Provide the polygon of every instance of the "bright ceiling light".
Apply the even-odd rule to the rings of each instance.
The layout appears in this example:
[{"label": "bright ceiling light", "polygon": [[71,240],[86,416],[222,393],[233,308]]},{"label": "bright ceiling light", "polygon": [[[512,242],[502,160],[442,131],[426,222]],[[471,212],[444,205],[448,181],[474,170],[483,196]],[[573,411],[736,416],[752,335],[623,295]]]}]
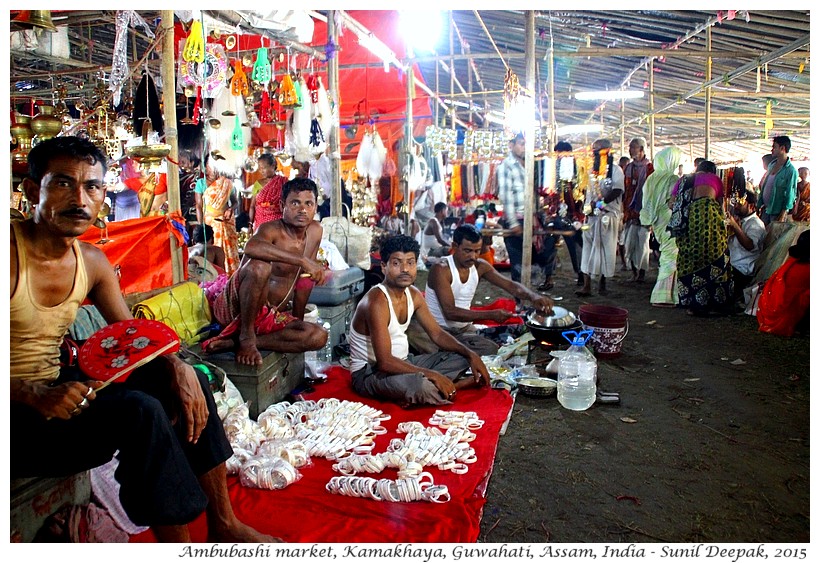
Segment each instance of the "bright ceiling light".
[{"label": "bright ceiling light", "polygon": [[597,91],[579,92],[574,95],[577,100],[600,100],[604,101],[642,98],[644,96],[644,92],[640,90],[613,90],[609,91]]},{"label": "bright ceiling light", "polygon": [[373,54],[383,60],[385,72],[387,72],[391,63],[395,64],[399,68],[403,67],[391,49],[377,38],[371,34],[372,35],[359,35],[358,40],[359,44],[365,47]]},{"label": "bright ceiling light", "polygon": [[418,10],[400,10],[399,15],[399,28],[409,51],[408,56],[413,57],[415,52],[424,52],[435,53],[435,49],[440,39],[443,26],[443,12]]},{"label": "bright ceiling light", "polygon": [[600,124],[580,124],[576,125],[570,125],[558,127],[555,133],[559,136],[587,133],[594,133],[601,132],[604,127]]}]

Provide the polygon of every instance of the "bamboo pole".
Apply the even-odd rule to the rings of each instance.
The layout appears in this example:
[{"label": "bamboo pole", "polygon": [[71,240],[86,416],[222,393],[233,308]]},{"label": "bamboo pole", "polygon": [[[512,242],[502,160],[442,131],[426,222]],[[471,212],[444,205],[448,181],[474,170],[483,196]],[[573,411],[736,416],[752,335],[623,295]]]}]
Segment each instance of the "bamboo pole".
[{"label": "bamboo pole", "polygon": [[[525,170],[526,180],[524,198],[524,209],[525,207],[523,230],[522,265],[521,283],[527,287],[531,286],[531,274],[533,239],[533,213],[535,209],[534,178],[534,111],[530,111],[526,116],[525,137]],[[532,97],[534,93],[535,77],[535,14],[534,10],[528,10],[526,14],[525,37],[525,50],[527,54],[526,63],[526,86],[528,95]]]},{"label": "bamboo pole", "polygon": [[405,216],[405,233],[410,233],[410,199],[409,178],[412,169],[411,165],[414,151],[413,128],[413,108],[414,86],[414,78],[413,67],[409,66],[405,74],[406,80],[406,117],[404,141],[405,155],[404,164],[404,173],[401,175],[403,187]]},{"label": "bamboo pole", "polygon": [[551,38],[548,53],[549,77],[549,102],[548,107],[550,132],[551,130],[549,145],[551,153],[557,141],[557,128],[555,104],[555,82],[554,78],[555,74],[554,53],[554,49]]},{"label": "bamboo pole", "polygon": [[[706,88],[705,111],[705,125],[704,148],[704,157],[709,160],[710,154],[711,120],[711,100],[712,88],[710,84]],[[707,85],[712,81],[712,58],[707,55],[706,62],[705,78]],[[708,26],[706,38],[706,46],[707,50],[711,50],[712,38],[711,32],[712,28]]]},{"label": "bamboo pole", "polygon": [[328,59],[328,89],[333,99],[335,110],[333,114],[329,136],[329,143],[331,170],[331,185],[330,189],[331,199],[331,217],[342,217],[342,200],[339,135],[340,131],[339,124],[339,97],[338,92],[339,80],[338,32],[335,22],[336,10],[329,10],[327,26],[329,43],[337,47],[335,54]]},{"label": "bamboo pole", "polygon": [[[180,206],[179,167],[174,163],[179,161],[177,120],[176,111],[174,44],[174,12],[170,10],[162,10],[162,25],[165,30],[163,42],[161,65],[163,86],[162,92],[165,142],[171,146],[167,168],[167,185],[169,212],[180,212]],[[172,266],[172,279],[175,284],[184,281],[184,266],[182,260],[182,250],[178,245],[177,238],[169,233],[169,242],[171,250]]]},{"label": "bamboo pole", "polygon": [[649,145],[649,157],[650,161],[654,160],[655,134],[654,96],[654,59],[651,60],[649,67],[649,110],[650,114],[649,123],[650,132]]}]

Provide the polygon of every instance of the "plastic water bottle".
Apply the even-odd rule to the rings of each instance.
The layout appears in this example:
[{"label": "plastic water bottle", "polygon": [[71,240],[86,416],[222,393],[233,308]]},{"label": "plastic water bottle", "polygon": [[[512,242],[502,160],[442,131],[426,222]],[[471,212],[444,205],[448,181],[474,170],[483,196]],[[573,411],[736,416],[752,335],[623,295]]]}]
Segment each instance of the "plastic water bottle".
[{"label": "plastic water bottle", "polygon": [[328,340],[323,348],[314,352],[315,355],[321,370],[332,364],[332,344],[330,334],[331,326],[329,322],[324,322],[322,325],[324,329],[328,332]]},{"label": "plastic water bottle", "polygon": [[584,345],[592,334],[591,330],[577,331],[566,331],[562,335],[572,344],[559,361],[557,392],[558,401],[567,409],[578,411],[583,411],[590,407],[596,400],[596,385],[597,363],[594,355]]}]

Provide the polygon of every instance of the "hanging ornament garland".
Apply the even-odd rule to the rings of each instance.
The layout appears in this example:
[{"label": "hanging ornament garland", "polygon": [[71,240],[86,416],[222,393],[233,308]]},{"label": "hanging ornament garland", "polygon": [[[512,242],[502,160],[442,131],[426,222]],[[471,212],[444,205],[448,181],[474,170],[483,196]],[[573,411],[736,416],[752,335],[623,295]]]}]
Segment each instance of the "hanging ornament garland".
[{"label": "hanging ornament garland", "polygon": [[179,81],[182,86],[201,86],[203,98],[216,98],[225,86],[229,65],[228,57],[223,46],[217,43],[208,43],[205,48],[204,62],[186,61],[180,64],[179,71]]},{"label": "hanging ornament garland", "polygon": [[129,26],[142,26],[148,38],[154,39],[155,35],[146,21],[133,10],[122,10],[117,12],[116,19],[116,30],[113,53],[111,73],[109,77],[109,91],[113,92],[113,106],[119,106],[121,99],[121,89],[129,74],[127,46],[129,33]]}]

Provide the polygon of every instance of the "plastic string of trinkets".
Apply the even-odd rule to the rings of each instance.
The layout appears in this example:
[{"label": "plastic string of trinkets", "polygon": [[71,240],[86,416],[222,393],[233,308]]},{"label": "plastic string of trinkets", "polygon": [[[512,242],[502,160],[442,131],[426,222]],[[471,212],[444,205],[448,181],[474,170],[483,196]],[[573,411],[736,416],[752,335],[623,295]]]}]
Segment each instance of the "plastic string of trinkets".
[{"label": "plastic string of trinkets", "polygon": [[388,432],[380,423],[391,418],[381,411],[360,403],[329,398],[316,401],[305,401],[294,403],[282,402],[270,406],[254,421],[249,418],[249,412],[246,404],[237,405],[224,416],[223,427],[235,453],[226,463],[229,474],[239,474],[243,486],[278,489],[286,487],[302,477],[296,469],[311,465],[310,456],[319,456],[334,460],[347,455],[369,453],[375,445],[375,436]]}]

